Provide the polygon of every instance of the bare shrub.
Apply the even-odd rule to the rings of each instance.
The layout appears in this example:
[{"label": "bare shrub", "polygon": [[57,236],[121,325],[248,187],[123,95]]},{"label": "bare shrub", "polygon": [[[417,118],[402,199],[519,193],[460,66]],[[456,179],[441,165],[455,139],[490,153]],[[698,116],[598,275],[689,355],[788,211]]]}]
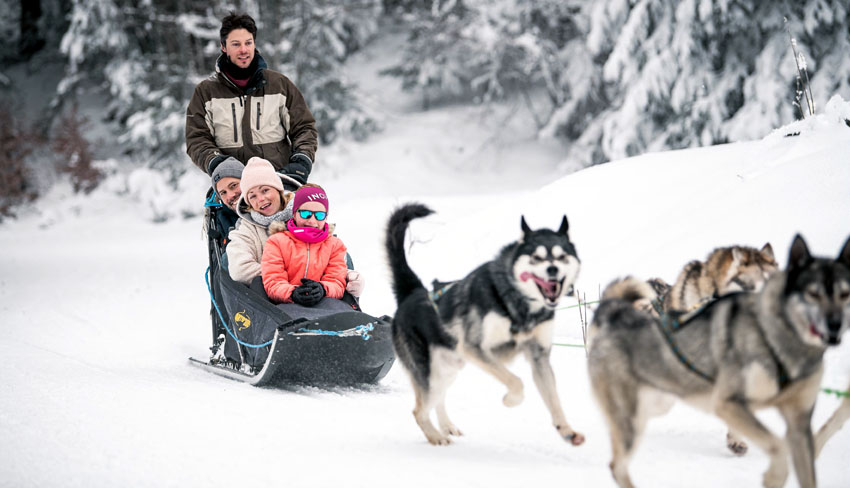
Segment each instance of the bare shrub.
[{"label": "bare shrub", "polygon": [[75,107],[62,117],[54,132],[52,140],[52,147],[60,159],[57,169],[61,172],[70,176],[74,191],[88,193],[92,191],[103,178],[103,174],[92,165],[93,157],[89,143],[83,135],[88,121],[85,117],[79,115]]},{"label": "bare shrub", "polygon": [[32,200],[38,196],[38,190],[26,159],[43,140],[33,128],[27,126],[19,119],[15,117],[9,103],[0,103],[0,221],[13,215],[13,208],[18,205]]}]

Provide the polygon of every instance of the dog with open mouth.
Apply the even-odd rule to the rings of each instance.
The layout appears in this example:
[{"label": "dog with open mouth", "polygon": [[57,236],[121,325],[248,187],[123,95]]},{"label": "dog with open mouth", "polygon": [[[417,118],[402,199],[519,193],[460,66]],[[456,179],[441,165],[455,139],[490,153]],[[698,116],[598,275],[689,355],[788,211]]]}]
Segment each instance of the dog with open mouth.
[{"label": "dog with open mouth", "polygon": [[[407,262],[404,249],[405,234],[411,221],[431,214],[432,210],[421,204],[408,204],[396,210],[390,218],[387,230],[386,246],[398,308],[392,324],[393,341],[397,357],[410,375],[415,395],[414,418],[429,442],[436,445],[445,445],[461,433],[448,417],[444,401],[447,390],[466,361],[471,361],[508,387],[502,403],[510,407],[520,404],[524,398],[522,380],[507,369],[505,365],[522,352],[531,364],[533,377],[559,435],[574,445],[582,445],[585,436],[574,431],[566,421],[556,389],[556,383],[550,360],[554,323],[554,310],[562,297],[572,292],[581,265],[568,234],[568,222],[565,215],[558,231],[547,229],[531,230],[523,218],[521,222],[522,237],[502,249],[494,260],[484,263],[461,280],[444,285],[431,296]],[[431,410],[436,410],[439,429],[431,421]]]},{"label": "dog with open mouth", "polygon": [[[593,392],[608,424],[612,450],[611,473],[620,488],[634,488],[628,469],[649,419],[668,412],[676,398],[715,415],[734,431],[765,452],[770,464],[762,479],[764,488],[786,487],[790,459],[801,488],[817,487],[814,461],[817,448],[822,447],[829,435],[812,439],[812,414],[820,390],[825,350],[840,343],[842,335],[850,328],[850,237],[835,258],[812,256],[804,239],[798,234],[791,244],[786,269],[772,273],[760,291],[740,292],[723,296],[696,312],[656,316],[635,308],[634,303],[658,298],[649,284],[632,276],[616,281],[606,288],[589,329],[588,371]],[[773,433],[755,413],[766,408],[776,408],[785,423],[784,437]]]}]

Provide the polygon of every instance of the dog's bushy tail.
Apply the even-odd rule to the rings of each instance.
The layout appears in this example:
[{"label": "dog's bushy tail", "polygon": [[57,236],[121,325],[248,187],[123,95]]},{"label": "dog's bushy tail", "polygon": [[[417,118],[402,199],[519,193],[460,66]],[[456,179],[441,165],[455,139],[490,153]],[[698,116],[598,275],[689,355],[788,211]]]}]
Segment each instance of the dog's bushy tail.
[{"label": "dog's bushy tail", "polygon": [[405,235],[410,222],[414,219],[424,217],[434,212],[423,204],[411,203],[396,209],[390,217],[387,228],[386,247],[390,267],[392,272],[393,290],[399,304],[415,290],[424,286],[419,278],[410,267],[406,259],[404,245]]},{"label": "dog's bushy tail", "polygon": [[607,286],[603,292],[602,300],[620,299],[631,304],[634,309],[650,313],[653,313],[653,303],[658,297],[653,286],[649,283],[631,276],[628,276],[624,278],[615,280]]},{"label": "dog's bushy tail", "polygon": [[651,285],[646,282],[631,276],[627,277],[615,280],[607,286],[603,292],[602,299],[621,299],[633,303],[636,301],[644,299],[652,300],[658,297]]}]

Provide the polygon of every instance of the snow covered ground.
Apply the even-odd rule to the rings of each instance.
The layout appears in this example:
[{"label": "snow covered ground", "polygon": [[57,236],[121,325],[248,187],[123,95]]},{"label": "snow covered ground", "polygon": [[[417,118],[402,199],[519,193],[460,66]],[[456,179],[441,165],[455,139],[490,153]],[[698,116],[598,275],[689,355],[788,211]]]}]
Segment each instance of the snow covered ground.
[{"label": "snow covered ground", "polygon": [[[412,418],[413,393],[398,364],[377,387],[366,389],[257,389],[189,367],[188,356],[205,357],[209,340],[209,303],[203,276],[207,263],[199,216],[152,224],[148,207],[121,192],[156,193],[142,182],[107,185],[89,198],[74,197],[59,187],[26,216],[0,226],[0,310],[2,317],[0,384],[0,487],[225,486],[414,487],[613,486],[607,430],[590,393],[583,349],[557,345],[552,356],[560,393],[569,423],[588,437],[584,446],[574,448],[557,437],[523,359],[511,368],[526,381],[526,402],[511,410],[501,405],[502,386],[471,365],[463,370],[448,396],[448,412],[465,434],[449,447],[429,446]],[[814,253],[834,257],[850,233],[850,130],[837,117],[848,106],[836,103],[830,113],[794,129],[800,136],[771,135],[762,140],[700,149],[649,154],[563,176],[549,169],[558,161],[557,143],[536,141],[523,130],[520,110],[503,137],[492,137],[493,125],[505,124],[504,113],[452,108],[423,113],[398,103],[382,106],[386,131],[367,143],[347,143],[321,149],[322,162],[311,179],[326,186],[331,200],[330,216],[367,281],[362,306],[375,315],[395,312],[381,241],[387,217],[395,205],[420,200],[438,210],[435,216],[413,223],[410,262],[424,280],[459,278],[519,235],[520,214],[534,227],[557,226],[566,213],[583,267],[577,288],[593,300],[609,280],[627,274],[673,281],[681,266],[721,245],[771,243],[783,267],[793,234],[801,231]],[[630,468],[638,486],[759,486],[768,459],[755,448],[739,459],[725,449],[725,426],[708,415],[679,404],[669,415],[653,420]],[[850,425],[832,439],[817,462],[820,487],[847,487]],[[828,353],[824,386],[845,389],[850,379],[850,336]],[[579,316],[574,308],[558,312],[558,343],[581,343]],[[201,205],[204,177],[189,176],[182,195],[159,195],[166,207],[190,199]],[[817,427],[827,418],[839,400],[823,394],[814,413]],[[777,415],[766,411],[762,416],[775,431],[783,430]],[[392,101],[398,94],[390,82],[383,96]]]}]

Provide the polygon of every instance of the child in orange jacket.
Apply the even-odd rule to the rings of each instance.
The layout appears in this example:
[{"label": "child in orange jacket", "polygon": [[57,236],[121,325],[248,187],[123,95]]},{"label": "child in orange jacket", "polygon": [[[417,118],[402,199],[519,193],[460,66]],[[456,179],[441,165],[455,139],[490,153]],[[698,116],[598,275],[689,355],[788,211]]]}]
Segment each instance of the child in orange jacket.
[{"label": "child in orange jacket", "polygon": [[340,299],[345,292],[347,269],[345,258],[346,248],[340,239],[330,234],[326,221],[328,212],[328,199],[322,187],[307,185],[296,190],[293,202],[293,217],[284,225],[277,223],[270,226],[271,235],[266,242],[262,255],[261,270],[265,290],[272,301],[282,303],[294,303],[304,306],[314,306],[325,297]]}]

